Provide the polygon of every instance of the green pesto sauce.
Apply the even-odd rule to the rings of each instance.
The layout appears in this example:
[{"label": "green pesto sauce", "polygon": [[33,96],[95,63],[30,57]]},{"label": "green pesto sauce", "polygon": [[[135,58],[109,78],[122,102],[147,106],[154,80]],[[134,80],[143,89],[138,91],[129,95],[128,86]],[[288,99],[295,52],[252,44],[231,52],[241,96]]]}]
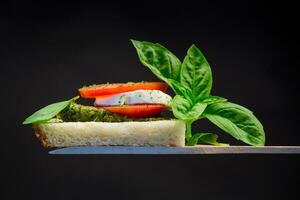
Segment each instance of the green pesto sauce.
[{"label": "green pesto sauce", "polygon": [[[111,83],[107,82],[108,83],[101,84],[97,84],[85,85],[80,88],[87,88],[99,86],[102,86],[111,84]],[[139,83],[146,83],[146,81],[142,81],[138,82],[134,82],[120,83],[116,83],[119,84],[128,84],[133,85]],[[112,83],[112,85],[113,84],[115,83]]]},{"label": "green pesto sauce", "polygon": [[62,111],[56,116],[57,118],[62,120],[65,122],[87,122],[91,121],[100,122],[116,122],[137,121],[148,121],[165,120],[169,118],[164,117],[141,118],[130,118],[126,116],[115,114],[104,109],[91,106],[86,106],[78,104],[73,102],[67,108]]}]

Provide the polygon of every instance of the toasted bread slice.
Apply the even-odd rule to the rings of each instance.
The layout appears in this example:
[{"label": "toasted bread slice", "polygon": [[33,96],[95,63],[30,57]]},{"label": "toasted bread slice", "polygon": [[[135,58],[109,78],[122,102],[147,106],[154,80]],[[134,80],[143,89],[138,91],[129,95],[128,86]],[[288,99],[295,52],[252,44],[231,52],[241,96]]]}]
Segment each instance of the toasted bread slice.
[{"label": "toasted bread slice", "polygon": [[45,148],[79,146],[100,146],[115,145],[138,146],[184,146],[185,142],[185,123],[177,120],[160,120],[158,121],[136,122],[52,122],[34,125],[34,128],[36,135],[42,143]]}]

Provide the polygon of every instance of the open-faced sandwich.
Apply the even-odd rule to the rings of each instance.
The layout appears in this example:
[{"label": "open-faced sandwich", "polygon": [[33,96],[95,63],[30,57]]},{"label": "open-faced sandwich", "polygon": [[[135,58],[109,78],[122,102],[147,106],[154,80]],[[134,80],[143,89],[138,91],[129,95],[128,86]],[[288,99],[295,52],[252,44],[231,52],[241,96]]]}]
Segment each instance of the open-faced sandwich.
[{"label": "open-faced sandwich", "polygon": [[[237,139],[251,145],[265,145],[265,136],[263,127],[251,111],[239,105],[228,102],[225,98],[210,95],[212,84],[212,75],[210,66],[201,51],[194,45],[190,47],[182,63],[176,56],[160,44],[155,43],[132,40],[133,44],[137,51],[140,61],[164,82],[148,82],[100,84],[83,87],[79,89],[80,98],[94,98],[94,105],[82,105],[75,102],[79,96],[66,101],[51,104],[39,110],[26,119],[22,124],[32,124],[36,135],[45,147],[91,146],[112,145],[151,146],[180,146],[200,144],[226,145],[218,142],[216,134],[204,132],[192,133],[191,129],[192,123],[200,119],[206,118],[217,126]],[[168,87],[174,90],[176,96],[173,98],[166,93]],[[173,112],[174,118],[168,118],[163,113],[169,111]]]},{"label": "open-faced sandwich", "polygon": [[[47,119],[42,118],[38,121],[34,120],[34,129],[37,136],[45,147],[51,147],[78,146],[87,145],[159,145],[184,146],[184,141],[185,127],[183,122],[173,119],[173,120],[162,117],[161,113],[165,110],[170,108],[172,98],[165,93],[168,85],[158,82],[143,82],[139,83],[122,83],[95,85],[81,88],[79,91],[82,98],[95,98],[94,106],[86,106],[75,103],[76,98],[44,108],[46,115],[50,113],[54,116],[48,116]],[[34,115],[26,120],[25,123],[32,123],[31,119],[36,119],[43,116],[43,110],[40,110]],[[59,109],[51,111],[51,106]]]}]

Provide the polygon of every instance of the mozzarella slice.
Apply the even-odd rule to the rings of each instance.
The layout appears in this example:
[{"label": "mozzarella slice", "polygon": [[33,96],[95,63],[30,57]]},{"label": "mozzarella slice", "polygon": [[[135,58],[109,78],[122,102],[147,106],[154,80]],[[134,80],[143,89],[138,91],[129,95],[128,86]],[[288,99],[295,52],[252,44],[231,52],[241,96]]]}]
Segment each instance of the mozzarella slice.
[{"label": "mozzarella slice", "polygon": [[116,94],[108,97],[102,97],[96,98],[95,102],[94,103],[95,106],[111,106],[121,105],[142,104],[162,104],[168,106],[166,107],[170,107],[172,99],[171,96],[170,96],[159,90],[137,90],[135,91]]}]

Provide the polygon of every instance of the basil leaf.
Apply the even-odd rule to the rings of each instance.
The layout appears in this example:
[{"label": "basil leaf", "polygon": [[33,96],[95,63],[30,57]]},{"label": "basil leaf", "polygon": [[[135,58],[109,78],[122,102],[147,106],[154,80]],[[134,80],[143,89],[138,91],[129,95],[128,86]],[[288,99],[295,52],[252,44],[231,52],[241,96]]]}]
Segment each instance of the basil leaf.
[{"label": "basil leaf", "polygon": [[188,91],[189,95],[193,97],[194,101],[196,102],[201,98],[209,95],[211,91],[212,85],[212,74],[211,69],[206,59],[199,49],[194,45],[192,45],[188,50],[187,55],[184,60],[182,64],[180,75],[180,81],[183,87],[184,86]]},{"label": "basil leaf", "polygon": [[211,104],[223,102],[225,102],[228,100],[222,97],[216,96],[208,96],[206,97],[200,98],[199,100],[200,102],[208,104],[208,105]]},{"label": "basil leaf", "polygon": [[54,103],[47,106],[37,111],[27,118],[25,120],[23,123],[23,124],[42,123],[46,122],[54,117],[68,106],[69,106],[72,101],[74,101],[80,97],[75,97],[70,100]]},{"label": "basil leaf", "polygon": [[173,98],[172,103],[172,110],[175,117],[182,120],[191,122],[195,121],[201,117],[201,115],[204,111],[207,105],[207,104],[199,102],[195,104],[194,105],[190,103],[190,101],[179,95],[177,95]]},{"label": "basil leaf", "polygon": [[138,56],[143,65],[149,68],[156,76],[169,84],[169,79],[180,81],[180,73],[181,63],[179,59],[171,52],[160,44],[143,41],[131,40],[138,54]]},{"label": "basil leaf", "polygon": [[188,146],[193,146],[200,143],[201,144],[209,144],[219,146],[230,146],[227,144],[217,142],[218,136],[218,135],[211,133],[196,133],[188,140],[187,145]]},{"label": "basil leaf", "polygon": [[253,114],[250,110],[239,105],[233,103],[227,102],[218,103],[212,104],[208,106],[203,114],[203,116],[209,119],[213,123],[223,130],[231,135],[237,139],[242,141],[250,145],[259,146],[263,146],[265,143],[265,135],[262,124],[259,121]]},{"label": "basil leaf", "polygon": [[168,79],[168,83],[171,88],[172,88],[176,95],[184,96],[186,99],[192,102],[192,98],[188,95],[187,91],[178,81],[170,79]]},{"label": "basil leaf", "polygon": [[185,93],[185,90],[180,84],[178,81],[172,79],[168,79],[167,82],[168,84],[172,89],[175,93],[175,94],[182,95],[182,97]]}]

